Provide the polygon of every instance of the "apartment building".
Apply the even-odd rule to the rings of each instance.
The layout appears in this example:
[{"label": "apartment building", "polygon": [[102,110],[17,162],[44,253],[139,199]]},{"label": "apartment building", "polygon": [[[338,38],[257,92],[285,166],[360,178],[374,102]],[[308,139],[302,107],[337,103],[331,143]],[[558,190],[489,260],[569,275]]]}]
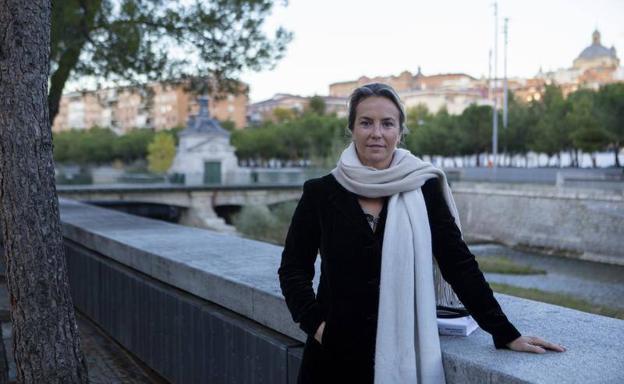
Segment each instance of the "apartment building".
[{"label": "apartment building", "polygon": [[[197,98],[185,89],[184,84],[175,84],[155,83],[145,87],[123,87],[102,89],[91,91],[74,92],[63,95],[60,104],[59,112],[54,121],[52,129],[56,132],[72,129],[87,129],[94,126],[107,127],[121,134],[131,130],[145,128],[159,130],[185,125],[190,114],[196,114],[199,109]],[[241,84],[241,91],[238,95],[228,94],[221,98],[212,96],[209,108],[210,115],[221,121],[232,121],[236,129],[243,129],[246,124],[246,118],[248,99],[248,89],[245,84]]]}]

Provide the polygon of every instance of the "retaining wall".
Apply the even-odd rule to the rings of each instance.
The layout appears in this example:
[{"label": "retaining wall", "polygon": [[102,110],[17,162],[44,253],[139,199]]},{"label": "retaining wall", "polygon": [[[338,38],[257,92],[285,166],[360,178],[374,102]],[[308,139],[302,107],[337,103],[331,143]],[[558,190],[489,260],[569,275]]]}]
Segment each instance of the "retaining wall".
[{"label": "retaining wall", "polygon": [[[281,294],[277,273],[282,247],[223,234],[161,222],[65,200],[60,200],[61,216],[66,243],[70,278],[75,305],[133,354],[172,383],[294,383],[300,362],[302,346],[306,336],[292,320]],[[479,329],[467,337],[440,336],[447,383],[615,383],[624,381],[624,359],[620,351],[624,342],[624,321],[503,295],[495,294],[505,313],[523,334],[540,336],[568,347],[565,353],[530,354],[494,349],[490,335]],[[318,262],[314,285],[318,285]]]}]

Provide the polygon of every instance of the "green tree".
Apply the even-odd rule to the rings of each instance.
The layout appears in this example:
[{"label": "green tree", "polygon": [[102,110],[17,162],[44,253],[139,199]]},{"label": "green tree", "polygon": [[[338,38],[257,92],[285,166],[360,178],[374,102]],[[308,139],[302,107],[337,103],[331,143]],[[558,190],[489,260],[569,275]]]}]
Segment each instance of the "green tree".
[{"label": "green tree", "polygon": [[[202,92],[219,91],[240,92],[240,85],[236,79],[244,69],[257,70],[271,66],[281,58],[292,35],[281,27],[277,29],[274,36],[270,39],[263,31],[263,23],[273,7],[273,0],[221,0],[186,2],[139,0],[66,0],[52,2],[50,62],[51,66],[50,89],[48,99],[50,122],[57,115],[62,92],[68,79],[86,76],[113,81],[124,81],[137,84],[153,80],[190,78],[198,79],[211,78],[210,82],[192,82],[194,88]],[[172,55],[170,47],[176,47],[182,54]]]},{"label": "green tree", "polygon": [[425,104],[419,104],[406,110],[406,125],[409,127],[414,127],[422,125],[427,122],[431,120],[433,116],[430,112]]},{"label": "green tree", "polygon": [[310,111],[319,115],[324,115],[326,110],[326,105],[325,100],[320,96],[316,95],[312,97],[311,96],[309,103],[308,108]]},{"label": "green tree", "polygon": [[281,123],[294,120],[298,118],[299,116],[298,112],[295,109],[282,107],[278,107],[274,109],[273,109],[272,113],[275,119],[278,123]]},{"label": "green tree", "polygon": [[347,122],[346,118],[339,118],[333,115],[316,116],[312,115],[304,118],[302,122],[302,127],[304,131],[309,137],[309,151],[310,159],[317,165],[323,167],[333,167],[344,149],[348,140],[347,129]]},{"label": "green tree", "polygon": [[534,102],[530,104],[527,104],[517,101],[512,92],[508,93],[508,115],[509,119],[507,129],[500,129],[500,141],[503,146],[504,151],[510,156],[508,158],[511,162],[511,157],[515,155],[526,155],[529,150],[529,145],[530,139],[534,133],[538,118]]},{"label": "green tree", "polygon": [[611,140],[612,137],[610,133],[599,120],[594,105],[594,99],[595,93],[592,91],[584,90],[572,93],[568,99],[570,107],[566,115],[565,121],[572,131],[570,135],[573,145],[577,148],[591,154],[592,164],[596,168],[596,160],[593,152],[601,150],[605,148]]},{"label": "green tree", "polygon": [[624,143],[624,83],[617,83],[603,86],[598,91],[595,99],[598,117],[600,122],[610,133],[612,137],[612,149],[614,153],[616,167],[622,167],[618,155]]},{"label": "green tree", "polygon": [[540,153],[545,153],[550,157],[556,154],[560,165],[560,152],[564,150],[572,151],[573,145],[570,135],[571,131],[569,126],[565,120],[566,110],[568,106],[559,87],[555,85],[547,85],[542,98],[535,106],[539,118],[537,122],[536,128],[529,146],[533,151]]},{"label": "green tree", "polygon": [[320,115],[312,113],[305,113],[299,117],[279,123],[267,122],[261,126],[233,132],[231,138],[232,144],[236,149],[236,153],[239,159],[255,160],[262,162],[271,159],[290,160],[311,159],[319,165],[335,164],[337,151],[344,149],[344,128],[347,124],[346,119],[328,115]]},{"label": "green tree", "polygon": [[459,150],[462,155],[472,154],[476,155],[476,166],[480,167],[480,158],[479,153],[488,152],[491,145],[492,127],[491,123],[492,115],[492,108],[489,106],[480,106],[473,103],[463,111],[459,118],[458,122],[460,129],[460,145]]},{"label": "green tree", "polygon": [[153,140],[148,147],[148,169],[153,172],[158,173],[165,173],[170,168],[176,153],[176,150],[174,138],[168,133],[162,133],[155,135]]},{"label": "green tree", "polygon": [[148,152],[148,146],[154,139],[155,135],[154,131],[147,129],[134,129],[118,137],[113,144],[113,156],[118,159],[127,164],[137,160],[146,159]]},{"label": "green tree", "polygon": [[225,121],[220,121],[221,126],[225,129],[230,132],[233,132],[236,128],[235,122],[231,120],[223,120]]},{"label": "green tree", "polygon": [[179,144],[179,133],[185,129],[187,127],[185,126],[176,126],[163,131],[161,132],[166,132],[170,134],[174,138],[176,146]]},{"label": "green tree", "polygon": [[77,133],[75,130],[71,130],[53,134],[53,144],[54,142],[53,154],[55,162],[60,163],[67,163],[73,160],[70,156],[71,148],[75,145],[77,138]]},{"label": "green tree", "polygon": [[458,125],[458,117],[448,113],[447,109],[444,107],[438,111],[432,120],[431,123],[435,130],[440,136],[438,154],[447,157],[459,155],[461,148],[461,140],[460,129]]},{"label": "green tree", "polygon": [[406,110],[406,121],[405,123],[408,129],[405,138],[405,144],[408,149],[414,153],[420,155],[433,155],[434,150],[431,144],[431,128],[430,122],[432,117],[425,104],[419,104]]},{"label": "green tree", "polygon": [[72,143],[70,150],[70,157],[80,164],[101,164],[110,163],[114,160],[115,155],[113,150],[117,136],[112,130],[95,126],[88,130],[79,132],[76,141]]}]

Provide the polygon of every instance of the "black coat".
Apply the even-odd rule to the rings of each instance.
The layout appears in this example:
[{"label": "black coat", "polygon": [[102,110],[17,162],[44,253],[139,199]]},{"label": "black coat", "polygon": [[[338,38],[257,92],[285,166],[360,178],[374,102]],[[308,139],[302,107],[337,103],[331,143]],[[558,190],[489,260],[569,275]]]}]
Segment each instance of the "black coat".
[{"label": "black coat", "polygon": [[[355,195],[342,187],[332,174],[309,180],[304,183],[302,196],[295,210],[287,236],[278,273],[282,292],[293,318],[307,334],[299,376],[299,383],[355,382],[360,383],[372,382],[373,378],[382,245],[388,200],[386,196],[376,232],[372,231]],[[473,255],[466,245],[443,197],[438,178],[429,180],[421,187],[427,208],[432,238],[432,250],[443,276],[481,328],[491,334],[496,348],[502,348],[520,335],[501,310]],[[315,260],[319,251],[321,256],[321,272],[318,291],[315,295],[312,284]],[[326,321],[321,344],[313,337],[322,321]]]}]

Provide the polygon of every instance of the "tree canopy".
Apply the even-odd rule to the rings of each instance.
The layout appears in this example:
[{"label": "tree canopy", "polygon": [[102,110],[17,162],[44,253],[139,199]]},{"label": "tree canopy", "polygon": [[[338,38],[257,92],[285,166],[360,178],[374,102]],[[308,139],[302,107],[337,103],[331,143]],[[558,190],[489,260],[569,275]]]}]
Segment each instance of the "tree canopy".
[{"label": "tree canopy", "polygon": [[165,132],[157,133],[148,147],[148,169],[153,172],[158,173],[163,173],[167,172],[173,162],[176,152],[176,148],[174,138],[169,134]]},{"label": "tree canopy", "polygon": [[273,6],[274,0],[221,0],[182,2],[158,0],[64,0],[53,2],[52,8],[50,60],[51,68],[50,89],[48,99],[51,122],[58,112],[60,99],[66,83],[70,78],[77,79],[87,76],[104,81],[122,81],[133,84],[155,81],[189,79],[191,88],[200,92],[240,92],[238,77],[243,70],[257,70],[274,65],[283,55],[292,34],[280,27],[271,38],[263,32],[263,25]]}]

